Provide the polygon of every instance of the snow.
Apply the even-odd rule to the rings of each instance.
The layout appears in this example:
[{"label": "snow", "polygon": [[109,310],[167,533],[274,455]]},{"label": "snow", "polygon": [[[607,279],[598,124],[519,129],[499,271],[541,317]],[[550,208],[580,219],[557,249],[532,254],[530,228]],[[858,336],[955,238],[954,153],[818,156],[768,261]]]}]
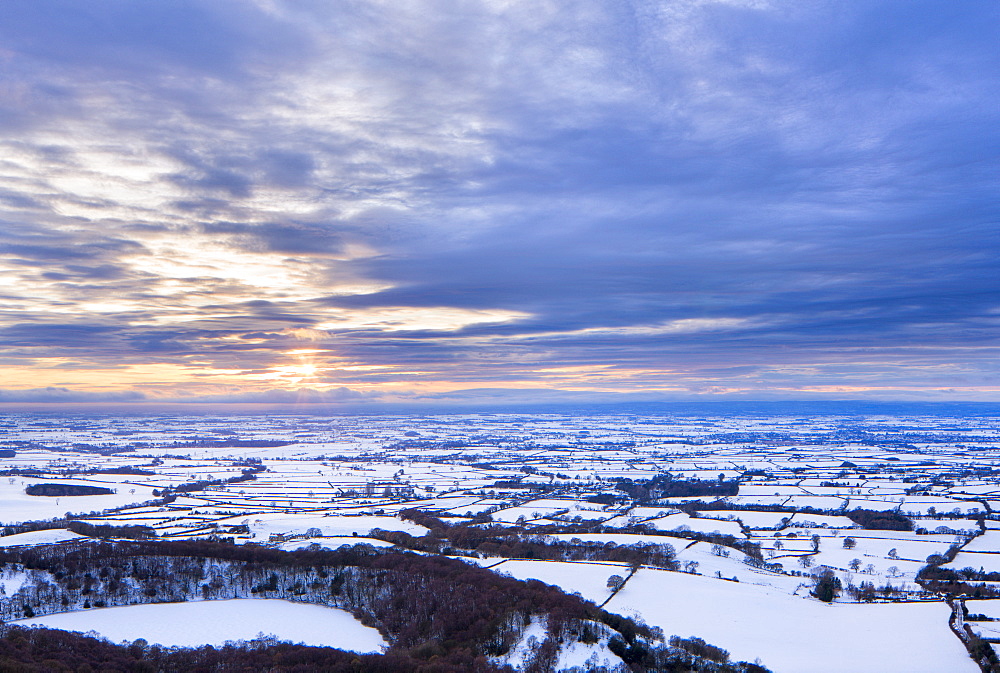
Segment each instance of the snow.
[{"label": "snow", "polygon": [[490,567],[496,572],[524,580],[533,579],[558,587],[568,593],[578,593],[586,599],[600,604],[610,596],[610,591],[607,587],[608,578],[613,575],[627,576],[629,571],[626,564],[548,561],[509,560]]},{"label": "snow", "polygon": [[[788,501],[791,496],[783,495],[774,496],[772,495],[752,495],[748,496],[740,495],[735,496],[730,496],[723,499],[724,501],[733,505],[746,506],[784,506]],[[833,507],[837,507],[843,503],[838,503]]]},{"label": "snow", "polygon": [[[966,600],[965,603],[969,616],[983,615],[994,620],[1000,619],[1000,600],[994,599],[990,600]],[[981,637],[993,640],[1000,639],[1000,621],[978,621],[966,620],[966,624],[970,626],[975,633]]]},{"label": "snow", "polygon": [[[154,498],[151,487],[141,485],[121,484],[118,488],[118,493],[99,495],[50,497],[46,496],[32,496],[25,493],[27,485],[50,482],[46,479],[22,477],[11,477],[6,479],[0,479],[0,525],[24,521],[46,519],[63,517],[67,512],[77,514],[108,509],[146,501]],[[98,482],[75,479],[51,479],[54,483],[94,486],[106,486]]]},{"label": "snow", "polygon": [[598,667],[609,668],[622,665],[621,659],[609,651],[604,643],[598,644],[588,644],[577,641],[563,647],[560,652],[559,657],[554,668],[558,671],[575,668],[581,671],[591,671]]},{"label": "snow", "polygon": [[846,509],[850,510],[857,509],[864,509],[874,511],[891,511],[900,506],[902,499],[894,500],[884,500],[869,498],[857,498],[850,498]]},{"label": "snow", "polygon": [[828,604],[746,584],[720,581],[696,575],[641,569],[604,608],[627,615],[640,615],[648,624],[662,627],[667,635],[696,636],[730,651],[734,659],[753,660],[757,658],[776,673],[863,673],[975,673],[979,669],[968,657],[963,646],[948,628],[949,607],[943,603],[854,604]]},{"label": "snow", "polygon": [[724,520],[736,520],[741,522],[751,529],[775,529],[782,525],[784,521],[789,520],[795,515],[788,512],[770,512],[746,510],[718,510],[701,512],[701,516],[705,518],[712,518]]},{"label": "snow", "polygon": [[1000,551],[1000,531],[991,530],[986,532],[972,540],[962,548],[962,552],[979,552]]},{"label": "snow", "polygon": [[697,542],[679,550],[677,556],[680,566],[686,571],[690,562],[696,563],[695,572],[700,575],[708,576],[727,580],[732,579],[753,584],[759,584],[777,588],[790,594],[794,592],[802,582],[800,578],[755,568],[743,562],[746,555],[742,552],[726,547],[721,550],[723,556],[716,555],[712,550],[713,545],[703,542]]},{"label": "snow", "polygon": [[[812,552],[811,534],[820,535],[820,553],[813,556],[814,563],[847,570],[853,558],[860,559],[863,568],[872,563],[877,573],[884,574],[890,567],[895,566],[911,578],[926,562],[926,558],[932,554],[942,554],[957,540],[955,535],[923,535],[902,531],[878,531],[857,529],[845,531],[822,529],[794,529],[798,538],[780,538],[782,549],[776,549],[775,544],[779,538],[769,537],[755,537],[754,541],[760,544],[766,553],[767,560],[781,562],[787,567],[794,567],[795,557]],[[843,549],[844,540],[849,537],[855,540],[855,548]],[[890,558],[889,552],[896,548],[897,558]],[[771,551],[777,552],[775,556],[770,556]]]},{"label": "snow", "polygon": [[972,552],[960,551],[952,562],[943,565],[942,567],[955,570],[959,570],[970,567],[977,571],[981,571],[989,573],[994,572],[1000,572],[1000,553],[980,552]]},{"label": "snow", "polygon": [[9,622],[25,626],[34,625],[57,629],[88,632],[92,630],[114,642],[132,641],[140,638],[166,646],[196,647],[203,645],[220,645],[227,641],[252,639],[261,634],[274,636],[281,640],[309,645],[331,647],[363,653],[381,652],[387,644],[377,630],[363,625],[346,611],[321,606],[275,599],[233,599],[229,600],[148,604],[62,613]]},{"label": "snow", "polygon": [[[182,538],[221,534],[285,549],[361,543],[387,548],[388,543],[364,537],[372,527],[421,534],[427,530],[395,516],[401,509],[416,508],[462,515],[498,509],[496,520],[513,522],[523,515],[531,526],[576,519],[605,520],[603,530],[645,521],[663,531],[688,529],[737,535],[751,529],[767,560],[797,571],[800,557],[834,568],[842,580],[913,587],[913,576],[929,556],[966,540],[952,531],[978,532],[976,521],[953,514],[985,508],[975,497],[987,498],[1000,513],[1000,485],[992,474],[949,477],[1000,451],[1000,419],[868,417],[864,419],[756,417],[665,418],[656,416],[464,415],[376,417],[249,416],[76,419],[63,422],[11,415],[0,428],[0,437],[60,449],[20,448],[3,466],[29,468],[45,476],[0,479],[0,520],[11,522],[62,517],[67,510],[104,512],[88,521],[153,525],[161,537]],[[664,543],[673,545],[682,564],[696,574],[639,571],[607,608],[638,611],[681,636],[698,636],[732,650],[736,658],[760,659],[777,672],[962,670],[968,658],[946,627],[947,608],[939,604],[825,605],[807,597],[809,579],[750,567],[736,549],[717,557],[709,544],[662,536],[594,532],[551,536],[627,544]],[[610,481],[617,476],[643,479],[669,470],[677,479],[739,476],[750,468],[767,472],[741,482],[740,495],[724,499],[735,505],[783,505],[782,511],[715,510],[692,517],[671,506],[704,497],[664,498],[645,506],[599,505],[588,500],[597,494],[621,496]],[[461,557],[465,562],[547,582],[599,602],[608,598],[607,577],[630,573],[623,563],[554,562]],[[267,469],[254,481],[183,495],[168,505],[141,506],[153,489],[206,478],[226,478],[243,470],[232,458],[259,455]],[[838,429],[861,422],[868,432],[890,436],[906,427],[947,439],[891,449],[830,440]],[[860,530],[843,513],[844,507],[910,512],[917,527],[940,534]],[[991,532],[967,544],[951,566],[1000,570],[1000,521],[985,521]],[[76,482],[117,488],[116,495],[52,498],[26,496],[24,486],[45,478],[66,482],[75,470]],[[296,441],[286,447],[188,447],[212,436]],[[65,542],[66,531],[0,537],[0,547]],[[559,666],[593,668],[587,661],[605,648],[576,644],[561,654]],[[39,582],[37,573],[10,564],[0,579],[8,595],[25,582]],[[145,454],[101,455],[73,450],[76,442],[96,446],[143,445]],[[544,493],[493,487],[494,482],[514,478],[560,488]],[[85,474],[86,470],[131,466],[154,471],[153,475]],[[772,444],[741,435],[758,431],[801,438]],[[191,456],[150,464],[150,456],[180,451]],[[399,444],[411,429],[419,429],[419,447]],[[792,508],[820,507],[826,514],[793,513]],[[857,541],[853,550],[842,549],[847,535]],[[738,432],[738,442],[711,436]],[[855,557],[865,571],[847,572]],[[819,553],[813,554],[812,535],[820,536]],[[541,473],[526,476],[522,466],[531,465]],[[91,611],[79,619],[94,620],[102,611]],[[972,446],[995,453],[969,453]]]},{"label": "snow", "polygon": [[521,506],[515,506],[492,513],[492,520],[510,524],[516,523],[522,517],[527,521],[535,520],[550,515],[560,509],[532,506],[533,507]]},{"label": "snow", "polygon": [[832,496],[793,496],[783,504],[788,507],[804,508],[809,507],[819,509],[825,509],[836,510],[844,505],[844,499]]},{"label": "snow", "polygon": [[901,506],[902,512],[907,514],[924,515],[929,513],[931,507],[938,513],[952,512],[973,513],[985,511],[983,504],[977,501],[963,501],[942,497],[925,497],[906,497]]},{"label": "snow", "polygon": [[845,516],[831,516],[797,512],[791,516],[791,524],[794,526],[810,526],[834,528],[857,528],[858,526],[852,520]]},{"label": "snow", "polygon": [[628,516],[643,519],[649,519],[661,517],[676,513],[679,511],[669,507],[644,507],[640,506],[631,508],[627,513]]},{"label": "snow", "polygon": [[520,671],[531,659],[531,655],[546,638],[546,623],[533,618],[524,630],[518,643],[510,650],[506,656],[499,659]]},{"label": "snow", "polygon": [[730,535],[739,538],[746,538],[738,522],[707,518],[700,518],[692,517],[684,513],[677,513],[660,518],[648,520],[643,523],[662,531],[683,531],[688,530],[706,533],[718,533]]},{"label": "snow", "polygon": [[603,543],[612,542],[617,545],[628,546],[638,546],[667,545],[675,548],[679,545],[683,546],[689,543],[687,539],[656,535],[648,535],[617,533],[559,533],[545,536],[554,539],[569,542],[576,538],[584,542],[592,542]]},{"label": "snow", "polygon": [[996,622],[987,622],[972,621],[967,622],[974,632],[980,637],[991,640],[1000,639],[1000,623]]},{"label": "snow", "polygon": [[966,606],[970,615],[977,614],[981,614],[989,617],[993,619],[1000,619],[1000,600],[995,599],[975,600],[970,599],[965,601]]},{"label": "snow", "polygon": [[974,534],[979,532],[979,527],[975,520],[936,517],[933,519],[919,519],[915,521],[915,525],[936,533],[940,528],[942,532],[952,531],[970,534]]},{"label": "snow", "polygon": [[393,517],[377,516],[347,516],[297,515],[291,514],[271,515],[265,514],[249,517],[248,525],[254,541],[267,541],[272,533],[286,534],[305,533],[311,528],[318,528],[326,537],[364,535],[376,527],[385,530],[402,531],[419,537],[428,531],[425,527]]},{"label": "snow", "polygon": [[771,484],[745,484],[740,486],[739,491],[741,495],[752,496],[769,495],[780,496],[806,495],[807,493],[804,489],[799,486],[795,486]]},{"label": "snow", "polygon": [[5,594],[10,595],[18,591],[29,579],[27,573],[22,570],[17,570],[15,566],[6,566],[0,575],[0,586]]},{"label": "snow", "polygon": [[392,543],[375,538],[346,536],[338,536],[336,537],[317,537],[291,541],[279,544],[278,548],[288,551],[292,551],[309,547],[311,545],[315,544],[324,549],[336,550],[343,546],[354,546],[360,544],[364,544],[382,548],[395,547]]},{"label": "snow", "polygon": [[65,529],[49,529],[16,534],[0,537],[0,547],[8,547],[34,545],[53,544],[77,540],[92,539]]}]

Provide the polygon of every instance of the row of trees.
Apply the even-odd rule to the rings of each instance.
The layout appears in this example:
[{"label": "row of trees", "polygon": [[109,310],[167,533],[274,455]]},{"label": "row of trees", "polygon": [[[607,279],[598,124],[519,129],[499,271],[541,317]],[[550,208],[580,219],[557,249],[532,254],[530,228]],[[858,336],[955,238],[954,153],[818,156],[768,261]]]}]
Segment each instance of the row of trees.
[{"label": "row of trees", "polygon": [[242,468],[240,475],[223,479],[207,479],[183,483],[175,486],[153,491],[154,495],[163,498],[168,501],[172,501],[179,494],[205,490],[207,488],[256,480],[258,473],[268,469],[262,464]]},{"label": "row of trees", "polygon": [[[742,551],[753,560],[764,563],[759,545],[730,535],[692,531],[660,531],[641,523],[629,526],[609,528],[597,522],[586,522],[525,527],[516,525],[447,522],[432,513],[417,509],[407,509],[400,512],[400,517],[428,528],[430,532],[420,537],[393,531],[372,531],[374,536],[406,548],[424,552],[456,554],[474,552],[485,555],[512,558],[527,558],[549,560],[601,560],[648,565],[677,570],[674,547],[669,541],[673,539],[700,541]],[[631,533],[643,535],[648,543],[641,545],[620,545],[610,542],[586,542],[579,539],[561,540],[549,537],[556,534],[573,535],[592,533]]]}]

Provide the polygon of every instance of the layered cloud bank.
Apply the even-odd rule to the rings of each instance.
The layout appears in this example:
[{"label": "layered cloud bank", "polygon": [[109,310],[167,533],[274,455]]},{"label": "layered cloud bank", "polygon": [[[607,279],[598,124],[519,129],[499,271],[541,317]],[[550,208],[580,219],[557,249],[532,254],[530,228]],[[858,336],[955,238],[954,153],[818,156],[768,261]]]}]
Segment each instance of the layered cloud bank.
[{"label": "layered cloud bank", "polygon": [[171,2],[37,0],[6,9],[0,34],[0,401],[175,400],[399,401],[437,399],[465,390],[526,391],[524,399],[543,399],[549,389],[587,396],[942,399],[999,400],[1000,230],[995,196],[1000,122],[995,3],[772,3],[764,1],[554,2]]}]

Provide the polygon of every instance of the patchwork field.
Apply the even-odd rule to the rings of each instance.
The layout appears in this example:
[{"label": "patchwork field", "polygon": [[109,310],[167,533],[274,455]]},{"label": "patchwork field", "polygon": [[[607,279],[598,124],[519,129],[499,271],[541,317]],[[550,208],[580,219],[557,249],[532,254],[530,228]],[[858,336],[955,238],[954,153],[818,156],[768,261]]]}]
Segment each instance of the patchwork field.
[{"label": "patchwork field", "polygon": [[[739,658],[779,673],[973,671],[978,667],[968,654],[978,641],[1000,640],[990,621],[972,621],[969,632],[949,628],[950,597],[974,597],[978,614],[1000,613],[1000,512],[993,511],[1000,489],[1000,419],[921,418],[582,416],[493,414],[457,416],[318,417],[314,416],[61,418],[8,415],[0,432],[0,520],[5,524],[0,550],[79,548],[97,541],[207,542],[304,553],[359,550],[366,555],[446,556],[518,580],[537,580],[662,630],[661,647],[685,657],[683,644],[668,645],[671,636],[702,638]],[[18,622],[101,633],[115,642],[134,639],[184,646],[253,638],[262,633],[297,642],[369,652],[395,647],[390,637],[324,606],[274,602],[269,598],[66,610]],[[555,660],[562,668],[629,667],[607,635],[593,643],[571,640]],[[527,667],[550,628],[536,619],[518,627],[524,630],[492,661]],[[3,594],[27,596],[48,580],[15,562],[2,571]]]}]

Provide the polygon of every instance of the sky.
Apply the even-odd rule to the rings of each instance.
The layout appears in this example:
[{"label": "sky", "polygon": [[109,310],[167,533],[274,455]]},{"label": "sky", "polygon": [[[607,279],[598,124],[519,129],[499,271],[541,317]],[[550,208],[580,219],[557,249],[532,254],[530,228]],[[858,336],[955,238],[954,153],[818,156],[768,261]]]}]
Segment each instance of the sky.
[{"label": "sky", "polygon": [[1000,400],[1000,10],[995,1],[572,0],[0,0],[0,403],[468,403],[659,400]]}]

